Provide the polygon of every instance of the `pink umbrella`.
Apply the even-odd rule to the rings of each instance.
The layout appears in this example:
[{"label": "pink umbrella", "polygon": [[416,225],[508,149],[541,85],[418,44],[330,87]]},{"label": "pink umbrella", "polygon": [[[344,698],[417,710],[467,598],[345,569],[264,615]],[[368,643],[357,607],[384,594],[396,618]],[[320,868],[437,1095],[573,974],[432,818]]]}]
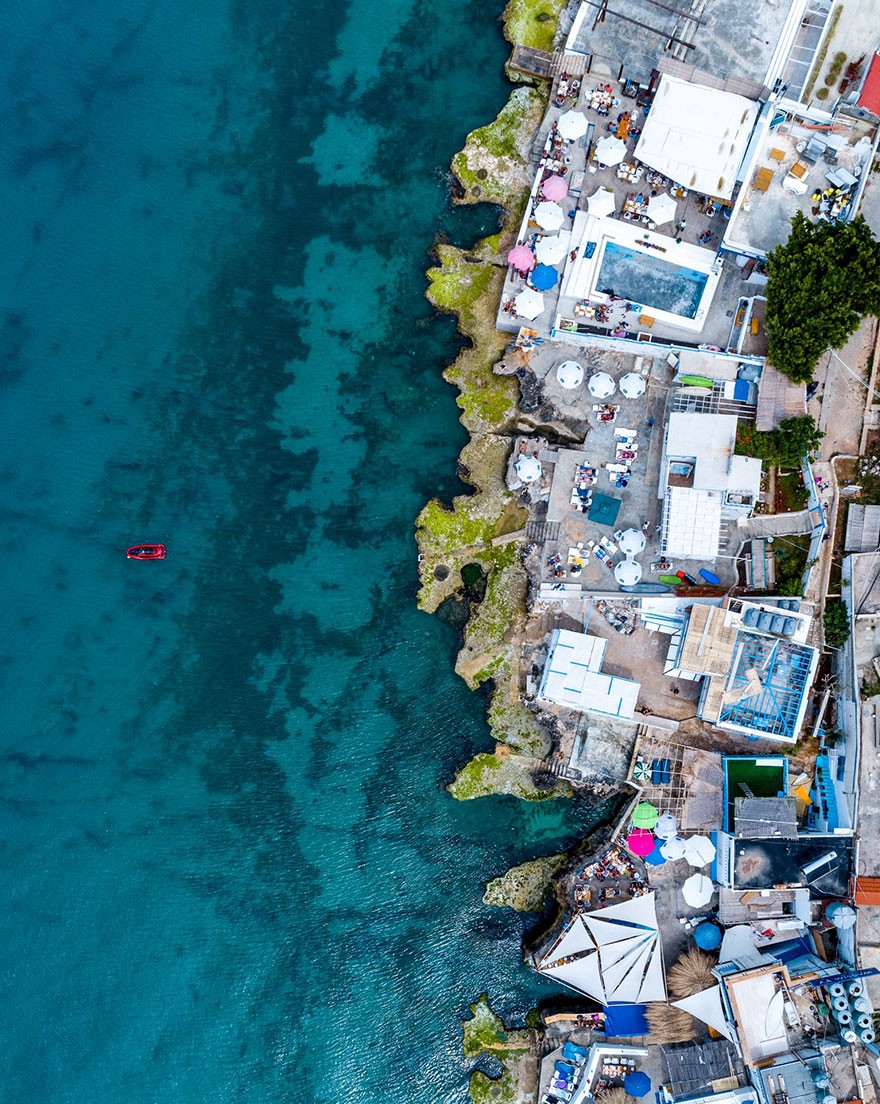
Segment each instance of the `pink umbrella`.
[{"label": "pink umbrella", "polygon": [[547,199],[553,201],[558,201],[564,199],[568,194],[568,188],[566,182],[561,176],[555,175],[551,175],[542,184],[541,189],[543,196]]},{"label": "pink umbrella", "polygon": [[530,271],[535,262],[534,254],[526,245],[518,244],[510,250],[507,257],[508,263],[512,265],[518,270],[524,272]]},{"label": "pink umbrella", "polygon": [[626,844],[629,849],[636,855],[643,856],[650,854],[654,847],[655,843],[652,833],[643,829],[636,829],[627,837]]}]

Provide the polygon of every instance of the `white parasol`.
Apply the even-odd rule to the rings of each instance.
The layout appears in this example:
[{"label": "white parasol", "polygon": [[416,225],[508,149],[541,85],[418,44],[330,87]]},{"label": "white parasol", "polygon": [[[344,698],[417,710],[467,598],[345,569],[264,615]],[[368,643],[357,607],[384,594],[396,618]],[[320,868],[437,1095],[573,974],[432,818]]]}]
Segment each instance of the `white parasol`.
[{"label": "white parasol", "polygon": [[545,230],[558,230],[562,225],[564,221],[564,214],[562,209],[558,203],[543,201],[536,206],[533,216],[536,223]]},{"label": "white parasol", "polygon": [[634,585],[638,583],[642,574],[642,570],[641,565],[634,560],[630,559],[626,559],[619,561],[615,566],[614,573],[616,581],[622,586]]},{"label": "white parasol", "polygon": [[714,893],[714,885],[710,878],[698,872],[689,877],[682,885],[682,895],[686,903],[693,908],[699,908],[708,904]]},{"label": "white parasol", "polygon": [[677,203],[671,196],[666,193],[662,193],[656,196],[651,197],[648,203],[647,211],[649,219],[658,225],[666,223],[672,220],[675,216],[677,207]]},{"label": "white parasol", "polygon": [[594,397],[603,399],[612,396],[616,390],[613,378],[607,372],[597,372],[592,375],[588,383],[588,388],[590,392]]},{"label": "white parasol", "polygon": [[618,543],[621,550],[626,556],[631,557],[637,555],[644,550],[646,543],[646,539],[644,533],[640,530],[634,528],[630,528],[624,531]]},{"label": "white parasol", "polygon": [[687,839],[685,857],[691,866],[702,867],[714,860],[716,852],[715,846],[707,836],[697,835]]},{"label": "white parasol", "polygon": [[616,202],[614,194],[611,189],[604,187],[599,187],[592,195],[588,197],[588,208],[589,214],[598,217],[606,216],[612,213],[616,208]]},{"label": "white parasol", "polygon": [[514,303],[516,314],[531,321],[537,318],[545,309],[544,297],[541,293],[530,288],[526,288],[516,296]]},{"label": "white parasol", "polygon": [[613,136],[608,136],[597,142],[595,150],[595,159],[600,163],[607,166],[615,166],[621,163],[626,155],[627,149],[625,142]]},{"label": "white parasol", "polygon": [[627,373],[620,379],[620,389],[623,395],[627,398],[637,398],[644,394],[646,387],[645,379],[641,374],[635,373]]},{"label": "white parasol", "polygon": [[585,115],[572,109],[562,114],[557,121],[557,131],[566,141],[574,141],[586,134],[589,125]]},{"label": "white parasol", "polygon": [[522,483],[527,484],[533,483],[540,478],[542,470],[541,465],[537,458],[533,456],[524,455],[517,460],[514,466],[517,474]]},{"label": "white parasol", "polygon": [[584,371],[581,365],[574,361],[565,361],[557,368],[556,377],[561,386],[565,389],[573,389],[577,387],[582,383],[584,376]]}]

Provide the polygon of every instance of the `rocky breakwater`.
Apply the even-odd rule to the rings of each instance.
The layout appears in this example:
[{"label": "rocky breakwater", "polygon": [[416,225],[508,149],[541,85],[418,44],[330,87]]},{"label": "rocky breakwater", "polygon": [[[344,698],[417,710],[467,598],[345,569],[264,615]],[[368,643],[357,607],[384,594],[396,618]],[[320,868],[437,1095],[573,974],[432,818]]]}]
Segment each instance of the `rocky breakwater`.
[{"label": "rocky breakwater", "polygon": [[[571,795],[567,782],[542,774],[540,764],[551,748],[551,738],[521,700],[519,658],[526,620],[527,579],[517,535],[524,527],[528,513],[505,487],[504,474],[513,436],[522,424],[517,379],[494,371],[510,339],[495,329],[495,316],[506,271],[506,255],[515,238],[531,185],[530,147],[547,107],[549,88],[545,81],[517,86],[495,121],[471,133],[452,163],[455,203],[493,202],[506,210],[504,229],[465,250],[443,243],[435,247],[436,265],[429,269],[427,297],[437,309],[455,315],[466,344],[444,375],[458,390],[457,402],[470,439],[459,457],[459,474],[474,490],[446,504],[434,498],[421,512],[416,526],[420,557],[420,608],[432,613],[448,601],[466,601],[468,608],[456,670],[472,688],[489,688],[488,718],[496,748],[478,755],[458,772],[449,792],[461,799],[506,792],[532,801]],[[511,0],[502,17],[511,44],[551,50],[562,0]]]}]

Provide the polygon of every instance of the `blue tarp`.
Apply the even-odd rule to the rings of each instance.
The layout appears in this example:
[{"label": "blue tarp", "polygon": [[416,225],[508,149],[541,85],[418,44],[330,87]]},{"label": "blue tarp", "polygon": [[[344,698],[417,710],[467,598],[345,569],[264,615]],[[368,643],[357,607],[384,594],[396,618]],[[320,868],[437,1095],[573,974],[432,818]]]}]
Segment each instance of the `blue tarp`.
[{"label": "blue tarp", "polygon": [[646,1006],[641,1004],[611,1004],[604,1007],[605,1017],[605,1034],[610,1037],[628,1037],[645,1035],[649,1033],[649,1028],[645,1013]]}]

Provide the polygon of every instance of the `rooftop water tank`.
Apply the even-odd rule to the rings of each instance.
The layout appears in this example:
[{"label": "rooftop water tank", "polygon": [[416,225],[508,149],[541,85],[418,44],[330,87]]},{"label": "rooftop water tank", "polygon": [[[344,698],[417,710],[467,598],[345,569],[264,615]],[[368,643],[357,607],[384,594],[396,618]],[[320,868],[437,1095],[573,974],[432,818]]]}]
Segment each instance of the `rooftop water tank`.
[{"label": "rooftop water tank", "polygon": [[777,614],[772,617],[771,624],[771,631],[775,634],[782,635],[785,622],[786,619],[780,614]]},{"label": "rooftop water tank", "polygon": [[798,621],[794,618],[788,617],[784,619],[783,630],[783,634],[788,637],[793,636],[798,626]]},{"label": "rooftop water tank", "polygon": [[750,607],[745,611],[744,620],[745,625],[752,627],[756,626],[759,618],[759,610],[754,607]]},{"label": "rooftop water tank", "polygon": [[766,611],[762,611],[759,615],[757,623],[758,628],[764,631],[769,631],[774,617]]}]

